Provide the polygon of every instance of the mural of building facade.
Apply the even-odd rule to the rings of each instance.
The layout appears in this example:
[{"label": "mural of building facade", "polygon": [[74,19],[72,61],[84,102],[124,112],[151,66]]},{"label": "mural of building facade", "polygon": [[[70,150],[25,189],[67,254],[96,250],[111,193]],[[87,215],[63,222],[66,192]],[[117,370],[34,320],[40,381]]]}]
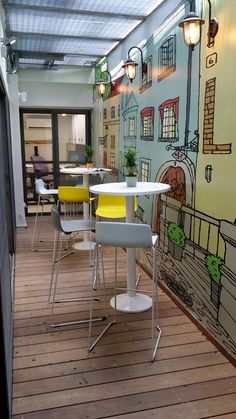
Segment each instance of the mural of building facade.
[{"label": "mural of building facade", "polygon": [[[159,269],[159,278],[172,290],[215,337],[224,344],[232,354],[236,354],[236,203],[234,195],[234,170],[236,159],[235,153],[234,124],[233,111],[236,107],[234,76],[235,58],[232,49],[235,42],[234,25],[236,14],[236,4],[229,0],[222,2],[212,0],[212,8],[220,23],[220,29],[211,47],[207,46],[208,1],[183,2],[155,32],[142,49],[148,72],[138,74],[132,84],[124,77],[119,80],[121,87],[120,93],[116,98],[120,106],[119,146],[116,150],[119,163],[119,180],[124,178],[122,155],[127,148],[136,148],[138,155],[139,180],[163,182],[171,184],[171,191],[164,195],[155,197],[145,196],[139,198],[139,213],[140,221],[150,223],[153,230],[160,234]],[[183,41],[183,33],[178,24],[189,11],[190,5],[207,22],[202,28],[201,42],[193,49],[187,47]],[[149,256],[147,252],[143,257],[144,263],[149,264]],[[138,51],[135,60],[141,60]],[[104,101],[104,108],[108,107]]]}]

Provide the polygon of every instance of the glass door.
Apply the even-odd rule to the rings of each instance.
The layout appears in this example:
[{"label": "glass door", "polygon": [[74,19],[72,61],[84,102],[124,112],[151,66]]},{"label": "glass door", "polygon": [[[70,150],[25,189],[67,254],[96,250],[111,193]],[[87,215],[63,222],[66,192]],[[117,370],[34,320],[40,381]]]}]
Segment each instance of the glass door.
[{"label": "glass door", "polygon": [[24,112],[22,120],[23,129],[24,153],[24,157],[25,201],[27,209],[27,213],[35,212],[37,201],[37,197],[35,189],[35,179],[42,178],[45,184],[48,189],[54,187],[53,153],[52,138],[52,119],[50,113],[32,113]]},{"label": "glass door", "polygon": [[[85,152],[86,146],[89,142],[87,136],[86,123],[87,125],[87,115],[84,113],[60,113],[57,120],[58,122],[58,133],[59,167],[61,169],[67,167],[67,168],[83,166],[86,164],[86,157]],[[82,183],[82,178],[77,176],[73,176],[62,174],[60,174],[59,181],[61,185],[73,185]]]},{"label": "glass door", "polygon": [[[83,181],[78,177],[63,174],[59,173],[61,169],[67,166],[75,167],[86,163],[85,154],[86,145],[91,144],[91,111],[87,110],[73,111],[75,110],[47,110],[43,112],[39,110],[21,109],[21,118],[22,152],[25,203],[26,205],[26,215],[36,213],[37,197],[35,186],[35,179],[42,178],[47,189],[56,188],[60,185],[75,185]],[[50,199],[49,204],[53,203],[53,198]],[[50,205],[47,210],[50,212]]]}]

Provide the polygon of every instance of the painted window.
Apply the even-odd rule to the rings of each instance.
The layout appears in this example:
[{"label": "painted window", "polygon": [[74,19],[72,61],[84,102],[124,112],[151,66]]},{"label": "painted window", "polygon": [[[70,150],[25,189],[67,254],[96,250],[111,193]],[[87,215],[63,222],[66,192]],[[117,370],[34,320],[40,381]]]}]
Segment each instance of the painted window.
[{"label": "painted window", "polygon": [[129,117],[128,122],[128,136],[133,137],[136,135],[136,120],[135,116],[131,116],[133,117]]},{"label": "painted window", "polygon": [[176,70],[176,37],[177,36],[173,35],[169,37],[162,43],[162,44],[159,49],[159,70],[158,81],[160,81],[167,77]]},{"label": "painted window", "polygon": [[176,99],[171,99],[164,102],[159,106],[160,118],[160,129],[159,140],[162,141],[167,141],[174,142],[178,141],[178,128],[179,106],[179,98],[174,98]]},{"label": "painted window", "polygon": [[115,106],[112,106],[111,109],[111,118],[115,118]]},{"label": "painted window", "polygon": [[141,82],[140,93],[141,93],[147,89],[147,88],[151,87],[152,83],[152,56],[150,56],[143,62],[145,62],[147,66],[147,70],[146,72],[141,74]]},{"label": "painted window", "polygon": [[111,168],[115,168],[115,153],[110,153],[110,166]]},{"label": "painted window", "polygon": [[151,141],[153,140],[154,122],[154,108],[152,107],[147,107],[142,110],[140,114],[141,116],[141,139],[144,140]]},{"label": "painted window", "polygon": [[141,180],[142,182],[146,182],[149,181],[150,177],[150,160],[145,159],[141,159],[140,161],[141,175]]},{"label": "painted window", "polygon": [[107,119],[107,108],[104,108],[103,111],[103,115],[104,119]]},{"label": "painted window", "polygon": [[115,135],[111,135],[111,149],[115,149]]}]

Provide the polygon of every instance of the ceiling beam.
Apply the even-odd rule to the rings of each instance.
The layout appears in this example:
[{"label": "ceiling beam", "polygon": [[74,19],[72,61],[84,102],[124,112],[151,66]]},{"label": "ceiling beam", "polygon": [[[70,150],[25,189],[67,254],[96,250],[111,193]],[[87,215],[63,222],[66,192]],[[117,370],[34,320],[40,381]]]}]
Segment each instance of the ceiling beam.
[{"label": "ceiling beam", "polygon": [[75,56],[75,57],[79,56],[98,59],[104,57],[104,55],[95,54],[75,53],[53,53],[49,51],[36,51],[22,50],[18,49],[20,50],[13,50],[19,53],[19,57],[22,58],[42,59],[46,60],[51,59],[57,61],[63,61],[65,56],[71,57]]},{"label": "ceiling beam", "polygon": [[15,31],[11,31],[10,30],[9,35],[18,37],[25,36],[30,37],[28,36],[33,36],[43,38],[43,37],[48,38],[50,37],[67,39],[76,40],[98,41],[100,41],[121,42],[123,38],[107,38],[94,36],[78,36],[58,34],[36,32],[38,33],[32,32]]},{"label": "ceiling beam", "polygon": [[44,12],[42,11],[57,13],[68,14],[81,15],[85,15],[95,17],[101,17],[110,19],[111,18],[131,20],[137,20],[142,21],[147,17],[144,15],[135,15],[118,13],[106,12],[91,11],[78,9],[62,8],[57,7],[41,6],[25,4],[20,4],[10,3],[3,1],[3,5],[4,9],[11,9],[15,10],[18,9],[26,10],[26,9],[30,10]]}]

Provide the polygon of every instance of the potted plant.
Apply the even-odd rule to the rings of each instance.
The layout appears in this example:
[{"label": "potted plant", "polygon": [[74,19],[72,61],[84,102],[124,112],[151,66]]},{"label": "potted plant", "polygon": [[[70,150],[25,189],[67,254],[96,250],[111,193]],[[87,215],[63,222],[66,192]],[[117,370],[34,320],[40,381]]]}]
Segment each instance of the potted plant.
[{"label": "potted plant", "polygon": [[86,155],[86,166],[87,168],[91,168],[93,167],[93,163],[94,147],[93,149],[92,145],[88,145],[87,144],[85,153]]},{"label": "potted plant", "polygon": [[132,187],[136,186],[137,180],[137,161],[136,163],[137,155],[136,150],[132,148],[129,148],[124,154],[124,163],[126,178],[126,182],[128,187]]},{"label": "potted plant", "polygon": [[182,260],[182,255],[183,249],[186,245],[186,236],[184,231],[180,226],[180,225],[174,222],[173,222],[168,225],[167,232],[169,240],[169,248],[170,254],[178,260]]},{"label": "potted plant", "polygon": [[218,307],[219,306],[221,287],[221,281],[220,283],[221,277],[221,271],[220,269],[223,262],[223,260],[220,256],[216,256],[212,254],[210,254],[206,256],[205,261],[206,267],[208,271],[211,278],[211,299],[214,304]]}]

